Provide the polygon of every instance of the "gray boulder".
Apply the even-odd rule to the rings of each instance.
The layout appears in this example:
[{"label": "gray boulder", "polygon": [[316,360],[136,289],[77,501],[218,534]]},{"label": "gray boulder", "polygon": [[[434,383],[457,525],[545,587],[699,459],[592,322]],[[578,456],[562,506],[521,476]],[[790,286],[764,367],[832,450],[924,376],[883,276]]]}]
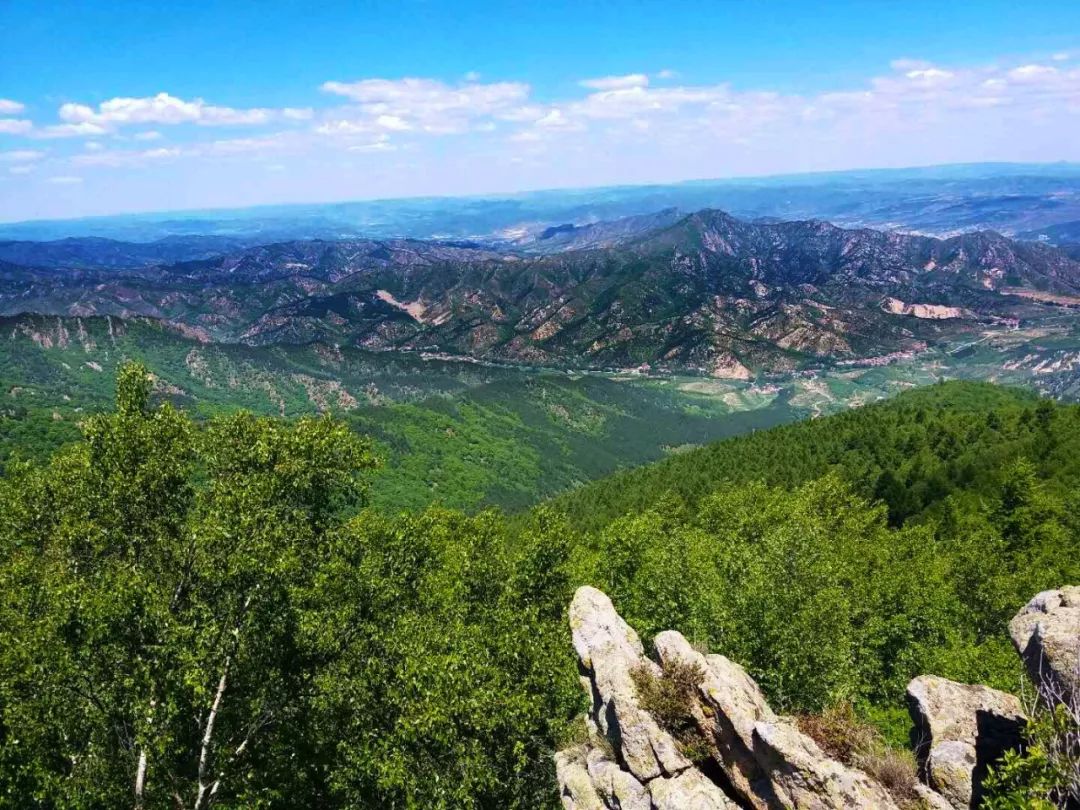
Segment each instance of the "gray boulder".
[{"label": "gray boulder", "polygon": [[699,688],[702,705],[696,718],[701,729],[714,744],[718,761],[739,796],[757,810],[767,810],[776,800],[768,775],[759,763],[754,751],[754,727],[759,722],[777,723],[778,718],[768,705],[759,687],[741,666],[720,655],[705,656],[693,649],[683,635],[675,631],[665,631],[656,636],[654,644],[661,662],[667,666],[676,661],[695,666],[704,674]]},{"label": "gray boulder", "polygon": [[981,784],[989,766],[1007,751],[1020,747],[1026,719],[1021,703],[1015,696],[982,686],[963,684],[935,676],[921,676],[912,680],[907,688],[907,703],[914,726],[912,736],[921,775],[928,785],[947,799],[950,805],[957,810],[977,807],[981,799]]},{"label": "gray boulder", "polygon": [[847,810],[851,808],[879,808],[883,810],[898,810],[898,805],[883,786],[861,771],[846,766],[828,757],[813,740],[801,733],[790,723],[761,723],[754,726],[755,751],[760,762],[768,773],[781,807],[811,810]]},{"label": "gray boulder", "polygon": [[627,771],[620,768],[618,764],[610,759],[599,748],[593,747],[587,755],[587,769],[596,791],[607,807],[614,807],[620,810],[651,810],[652,802],[648,790]]},{"label": "gray boulder", "polygon": [[675,777],[654,779],[649,785],[649,789],[653,810],[739,810],[739,806],[729,799],[717,785],[696,769],[689,769]]},{"label": "gray boulder", "polygon": [[738,810],[722,788],[702,774],[680,751],[677,743],[639,704],[633,678],[634,670],[645,667],[656,678],[662,673],[659,667],[645,655],[638,635],[619,617],[607,596],[594,588],[584,587],[577,590],[570,609],[570,624],[583,684],[592,701],[587,721],[594,739],[585,746],[555,755],[562,802],[566,810]]},{"label": "gray boulder", "polygon": [[559,752],[555,755],[556,775],[559,785],[560,797],[564,810],[609,810],[601,800],[587,769],[585,752],[581,747]]},{"label": "gray boulder", "polygon": [[1039,687],[1040,697],[1052,703],[1058,702],[1071,703],[1074,699],[1080,667],[1080,587],[1073,586],[1039,593],[1010,621],[1009,631],[1014,645],[1024,661],[1030,677]]},{"label": "gray boulder", "polygon": [[802,808],[897,807],[887,791],[865,774],[831,759],[808,737],[772,711],[755,681],[739,666],[720,655],[703,656],[695,650],[679,632],[666,631],[654,639],[658,655],[665,665],[677,660],[697,667],[703,674],[699,689],[704,711],[699,712],[698,723],[714,742],[717,762],[740,799],[755,810],[783,807]]}]

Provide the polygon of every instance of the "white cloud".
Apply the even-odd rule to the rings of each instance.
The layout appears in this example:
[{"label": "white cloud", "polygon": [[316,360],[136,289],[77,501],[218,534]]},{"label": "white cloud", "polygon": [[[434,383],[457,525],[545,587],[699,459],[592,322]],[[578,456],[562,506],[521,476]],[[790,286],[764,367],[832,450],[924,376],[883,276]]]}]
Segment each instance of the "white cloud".
[{"label": "white cloud", "polygon": [[157,148],[145,150],[142,154],[144,158],[154,160],[170,158],[179,156],[183,152],[178,148],[159,147]]},{"label": "white cloud", "polygon": [[79,123],[69,123],[54,125],[50,125],[38,130],[34,130],[33,135],[36,137],[49,139],[54,138],[81,137],[105,135],[109,131],[103,126],[89,122],[81,122]]},{"label": "white cloud", "polygon": [[381,128],[394,131],[407,131],[412,129],[411,125],[398,115],[381,115],[376,117],[375,124]]},{"label": "white cloud", "polygon": [[25,109],[25,105],[17,101],[0,97],[0,115],[16,115],[23,112]]},{"label": "white cloud", "polygon": [[668,80],[673,79],[679,76],[679,72],[672,69],[663,69],[656,73],[656,77],[663,80]]},{"label": "white cloud", "polygon": [[257,158],[265,154],[287,150],[297,146],[299,142],[294,141],[296,132],[278,132],[254,137],[223,139],[206,142],[193,142],[181,145],[140,149],[114,149],[98,150],[72,156],[69,160],[70,165],[115,168],[142,168],[180,159],[225,158],[253,156]]},{"label": "white cloud", "polygon": [[385,134],[380,134],[376,139],[371,142],[353,145],[347,148],[349,152],[378,152],[393,151],[397,149],[396,145],[390,142],[389,136]]},{"label": "white cloud", "polygon": [[46,182],[59,185],[74,185],[83,183],[83,177],[74,176],[55,176],[47,178]]},{"label": "white cloud", "polygon": [[496,116],[499,120],[511,122],[534,122],[548,113],[549,108],[539,105],[524,105],[519,107],[515,107],[500,113]]},{"label": "white cloud", "polygon": [[906,71],[905,76],[910,79],[932,82],[942,80],[953,78],[954,74],[948,70],[932,67],[924,67]]},{"label": "white cloud", "polygon": [[581,125],[571,120],[564,114],[562,110],[556,108],[551,110],[539,119],[535,121],[535,126],[543,129],[555,129],[580,128]]},{"label": "white cloud", "polygon": [[42,159],[46,156],[46,152],[35,150],[12,150],[8,151],[0,152],[0,162],[6,162],[25,163]]},{"label": "white cloud", "polygon": [[73,165],[81,166],[120,167],[133,167],[178,157],[184,154],[182,149],[175,148],[160,148],[140,150],[99,150],[84,154],[73,156],[70,160]]},{"label": "white cloud", "polygon": [[725,102],[731,98],[732,94],[726,85],[704,85],[655,88],[636,86],[601,91],[590,94],[580,101],[566,106],[569,116],[596,119],[611,119],[632,118],[645,114],[673,114],[687,107],[705,107]]},{"label": "white cloud", "polygon": [[1050,60],[1059,62],[1068,61],[1072,58],[1072,54],[1068,52],[1058,52],[1051,55]]},{"label": "white cloud", "polygon": [[16,135],[29,133],[33,127],[31,120],[19,119],[8,119],[0,119],[0,134],[12,134]]},{"label": "white cloud", "polygon": [[13,175],[26,175],[32,173],[35,169],[34,165],[17,165],[9,168],[9,173]]},{"label": "white cloud", "polygon": [[367,121],[358,121],[343,119],[341,120],[326,121],[315,128],[315,132],[322,135],[339,135],[348,136],[374,133],[376,128],[373,122]]},{"label": "white cloud", "polygon": [[146,124],[172,125],[193,124],[204,126],[249,126],[262,125],[278,119],[293,120],[308,120],[314,112],[306,108],[249,108],[243,109],[209,104],[200,98],[185,100],[163,92],[148,97],[117,97],[101,103],[95,108],[87,104],[65,103],[59,109],[59,118],[71,126],[90,125],[110,130],[122,126]]},{"label": "white cloud", "polygon": [[726,85],[665,84],[653,88],[644,73],[582,81],[593,92],[549,105],[524,105],[501,114],[500,118],[526,126],[508,136],[515,143],[536,143],[558,138],[562,147],[575,143],[623,143],[637,138],[660,149],[662,143],[727,143],[739,146],[769,142],[782,151],[789,149],[776,141],[780,136],[802,145],[807,126],[822,133],[822,139],[859,136],[865,142],[902,143],[919,133],[939,132],[942,125],[961,133],[983,114],[996,116],[980,123],[996,131],[1029,118],[1060,121],[1059,132],[1074,130],[1080,110],[1080,71],[1040,64],[997,64],[969,67],[943,66],[920,60],[898,59],[891,63],[892,71],[867,80],[863,86],[842,87],[812,95],[736,90]]},{"label": "white cloud", "polygon": [[399,80],[367,79],[349,83],[333,81],[325,82],[321,88],[326,93],[341,96],[355,103],[354,107],[336,110],[315,130],[323,134],[360,134],[384,129],[411,130],[432,134],[451,134],[469,131],[476,125],[522,105],[529,98],[529,85],[515,82],[484,83],[469,81],[455,85],[432,79],[405,78]]},{"label": "white cloud", "polygon": [[89,152],[96,152],[104,150],[105,146],[99,142],[95,141],[88,141],[84,143],[84,149]]},{"label": "white cloud", "polygon": [[261,153],[277,151],[287,147],[284,133],[275,133],[258,137],[225,139],[217,140],[200,148],[198,153],[213,155],[231,155]]},{"label": "white cloud", "polygon": [[1008,72],[1009,78],[1024,81],[1040,79],[1057,74],[1058,70],[1056,67],[1036,64],[1027,64],[1013,69]]},{"label": "white cloud", "polygon": [[[56,174],[87,175],[106,168],[147,172],[141,181],[157,195],[155,168],[175,161],[185,168],[203,160],[221,172],[192,173],[192,178],[215,177],[253,199],[276,166],[285,167],[288,182],[305,194],[351,194],[360,182],[373,193],[457,193],[509,184],[528,186],[609,182],[657,182],[667,178],[810,170],[857,165],[909,165],[960,160],[1080,160],[1080,148],[1070,136],[1080,122],[1080,65],[1045,56],[964,64],[898,59],[878,75],[829,87],[825,92],[793,93],[697,82],[668,70],[589,78],[556,99],[532,97],[529,85],[469,77],[449,82],[431,78],[377,79],[323,84],[323,109],[302,107],[233,109],[161,94],[141,99],[115,99],[100,105],[67,105],[62,119],[38,124],[0,117],[0,129],[39,138],[81,137],[99,145],[56,150],[38,166],[36,179]],[[253,129],[227,134],[196,127],[246,121]],[[29,172],[33,162],[0,159],[0,168]],[[432,149],[429,136],[460,133]],[[175,123],[194,125],[177,134],[163,128]],[[162,130],[171,140],[153,143]]]},{"label": "white cloud", "polygon": [[609,76],[582,80],[578,83],[584,87],[599,90],[617,90],[630,88],[645,87],[650,83],[647,74],[640,73],[617,76]]}]

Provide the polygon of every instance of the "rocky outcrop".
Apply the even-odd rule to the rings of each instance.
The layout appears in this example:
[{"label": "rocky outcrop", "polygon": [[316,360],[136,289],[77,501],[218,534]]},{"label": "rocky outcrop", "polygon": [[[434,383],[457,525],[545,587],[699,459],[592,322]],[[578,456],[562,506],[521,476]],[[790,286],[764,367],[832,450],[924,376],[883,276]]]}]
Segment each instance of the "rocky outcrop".
[{"label": "rocky outcrop", "polygon": [[672,735],[662,729],[654,717],[640,707],[633,673],[642,669],[653,677],[661,676],[660,667],[646,656],[638,634],[617,614],[608,596],[595,589],[586,587],[578,589],[569,612],[573,642],[578,658],[583,684],[592,701],[587,722],[590,735],[597,742],[580,749],[561,752],[556,759],[564,807],[568,810],[597,807],[624,810],[631,808],[692,808],[726,810],[736,808],[721,788],[695,769]]},{"label": "rocky outcrop", "polygon": [[632,675],[634,668],[645,667],[659,675],[659,667],[646,657],[639,637],[616,612],[607,596],[596,589],[581,587],[574,598],[569,615],[573,641],[582,672],[583,682],[594,703],[588,716],[598,732],[608,740],[619,759],[639,781],[645,782],[660,775],[674,775],[686,770],[692,764],[680,752],[674,739],[661,729],[653,717],[639,707]]},{"label": "rocky outcrop", "polygon": [[844,808],[879,808],[889,810],[899,807],[884,787],[859,770],[848,767],[828,757],[811,738],[799,732],[791,722],[760,723],[755,726],[755,754],[766,773],[775,796],[779,799],[779,806],[791,808],[813,808],[823,810],[840,810]]},{"label": "rocky outcrop", "polygon": [[713,740],[720,764],[736,792],[756,808],[766,808],[773,797],[766,775],[754,755],[754,728],[758,722],[773,723],[778,719],[767,703],[758,686],[743,668],[720,655],[705,656],[693,649],[680,632],[666,631],[658,635],[654,642],[660,660],[666,667],[677,661],[697,667],[703,674],[699,687],[702,704],[697,719],[707,736]]},{"label": "rocky outcrop", "polygon": [[1020,702],[1015,696],[982,686],[963,684],[935,676],[920,676],[911,681],[907,689],[908,706],[914,725],[912,736],[922,778],[957,810],[978,806],[981,799],[980,786],[989,766],[1007,751],[1020,746],[1026,718]]},{"label": "rocky outcrop", "polygon": [[[898,806],[883,787],[863,772],[830,759],[813,740],[771,710],[756,683],[742,668],[720,655],[701,655],[676,631],[663,632],[655,639],[660,665],[646,657],[639,637],[618,615],[607,596],[594,588],[579,588],[570,607],[570,622],[584,687],[592,699],[587,721],[591,740],[585,745],[558,753],[556,762],[562,800],[566,810],[630,810],[717,810],[789,808],[835,809],[861,807],[897,810]],[[682,744],[642,707],[634,678],[662,678],[675,667],[695,674],[695,694],[688,707],[703,746],[696,749],[697,762],[691,762]]]},{"label": "rocky outcrop", "polygon": [[[833,758],[792,720],[774,713],[754,679],[742,667],[723,656],[699,652],[678,632],[668,630],[655,636],[656,661],[646,655],[640,638],[615,610],[606,594],[586,586],[576,592],[569,614],[582,683],[592,702],[586,719],[588,741],[558,753],[555,758],[562,802],[566,810],[866,810],[964,810],[980,806],[982,781],[990,765],[1021,744],[1026,717],[1017,697],[986,687],[964,684],[933,676],[919,676],[908,685],[907,694],[921,782],[898,783],[895,775],[864,757]],[[1040,593],[1012,621],[1009,632],[1034,676],[1053,680],[1058,698],[1076,688],[1076,662],[1080,647],[1080,587]],[[891,784],[887,787],[861,768],[866,767]]]},{"label": "rocky outcrop", "polygon": [[1024,661],[1031,679],[1039,686],[1040,697],[1051,702],[1073,703],[1080,678],[1080,587],[1074,586],[1038,593],[1009,623],[1009,631],[1014,645]]}]

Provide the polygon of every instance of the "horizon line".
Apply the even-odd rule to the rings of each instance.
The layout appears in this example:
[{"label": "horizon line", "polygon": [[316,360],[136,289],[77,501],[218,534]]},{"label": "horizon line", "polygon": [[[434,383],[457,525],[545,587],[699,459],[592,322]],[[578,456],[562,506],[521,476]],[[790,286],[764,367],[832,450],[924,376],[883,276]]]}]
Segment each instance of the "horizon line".
[{"label": "horizon line", "polygon": [[461,194],[404,195],[399,197],[352,198],[335,200],[274,202],[243,206],[222,206],[203,208],[157,209],[135,211],[118,211],[110,213],[76,217],[44,218],[10,220],[0,219],[0,227],[40,224],[89,222],[123,218],[156,217],[252,211],[283,208],[320,207],[341,205],[433,200],[503,200],[532,194],[581,192],[614,189],[654,188],[682,185],[735,183],[875,173],[881,174],[983,167],[989,168],[1020,167],[1028,168],[1045,167],[1080,169],[1080,161],[1060,160],[1043,162],[1009,161],[984,161],[913,165],[897,167],[862,167],[768,174],[694,178],[646,183],[621,183],[601,185],[561,186],[524,189],[515,191],[495,191]]}]

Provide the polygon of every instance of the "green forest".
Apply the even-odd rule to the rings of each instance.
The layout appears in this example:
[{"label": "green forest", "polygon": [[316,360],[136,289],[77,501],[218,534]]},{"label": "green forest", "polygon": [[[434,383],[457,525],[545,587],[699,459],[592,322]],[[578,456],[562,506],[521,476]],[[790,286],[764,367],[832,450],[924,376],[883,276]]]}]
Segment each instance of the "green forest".
[{"label": "green forest", "polygon": [[[152,320],[23,316],[0,318],[0,330],[11,337],[0,341],[0,464],[11,458],[46,460],[59,446],[78,440],[81,419],[112,406],[116,370],[129,359],[145,365],[152,377],[152,396],[184,410],[199,422],[243,408],[255,414],[293,417],[332,412],[374,443],[374,449],[385,462],[369,483],[369,501],[383,510],[416,509],[435,503],[472,512],[490,505],[519,510],[551,495],[621,469],[654,461],[676,450],[799,418],[807,409],[778,397],[774,401],[724,384],[720,395],[683,390],[678,381],[504,367],[318,344],[257,347],[200,342]],[[887,382],[877,381],[866,388],[887,389]]]},{"label": "green forest", "polygon": [[[576,586],[601,587],[645,640],[668,627],[745,665],[779,711],[807,714],[846,704],[898,745],[908,736],[903,687],[923,672],[1017,691],[1023,674],[1005,631],[1006,621],[1037,591],[1080,580],[1080,408],[989,384],[952,382],[912,390],[888,401],[825,417],[751,432],[571,489],[536,506],[507,496],[508,512],[465,498],[466,512],[399,494],[392,507],[373,497],[381,477],[394,474],[386,449],[449,427],[426,415],[398,433],[366,426],[361,415],[278,417],[239,412],[192,415],[156,392],[145,367],[120,365],[113,409],[85,418],[62,447],[9,456],[0,490],[0,805],[7,808],[558,808],[552,753],[579,733],[585,699],[580,690],[564,612]],[[503,477],[509,493],[529,484],[513,480],[514,465],[530,459],[507,444]],[[456,450],[442,462],[456,475]]]}]

